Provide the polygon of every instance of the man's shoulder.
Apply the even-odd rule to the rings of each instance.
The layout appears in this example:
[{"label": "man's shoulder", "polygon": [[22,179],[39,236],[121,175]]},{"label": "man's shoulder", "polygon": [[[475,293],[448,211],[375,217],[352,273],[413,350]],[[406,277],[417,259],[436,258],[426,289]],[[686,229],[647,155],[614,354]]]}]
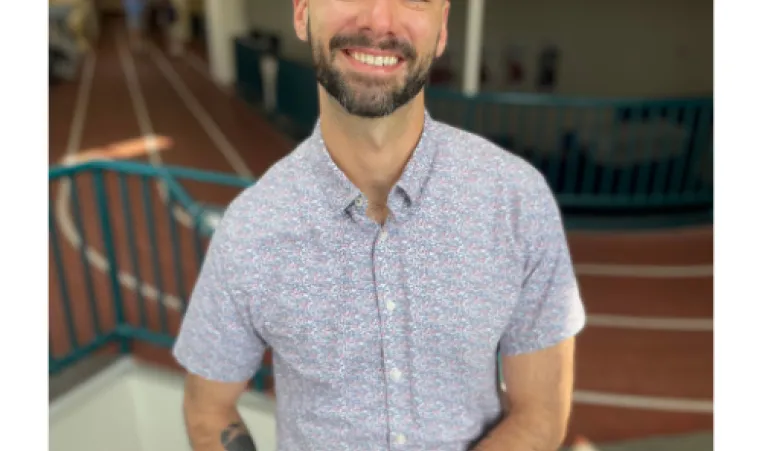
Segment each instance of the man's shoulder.
[{"label": "man's shoulder", "polygon": [[315,195],[313,185],[310,180],[311,174],[306,143],[300,143],[289,153],[274,163],[250,186],[244,189],[230,202],[225,211],[220,225],[237,232],[235,236],[250,239],[257,235],[268,234],[278,230],[282,230],[289,224],[297,221],[298,204],[303,203],[306,197]]},{"label": "man's shoulder", "polygon": [[550,188],[544,175],[538,169],[525,159],[508,149],[504,149],[491,141],[477,134],[437,121],[435,133],[439,140],[440,153],[443,164],[447,166],[449,172],[452,176],[472,180],[478,180],[482,186],[491,186],[505,194],[523,197],[549,192]]}]

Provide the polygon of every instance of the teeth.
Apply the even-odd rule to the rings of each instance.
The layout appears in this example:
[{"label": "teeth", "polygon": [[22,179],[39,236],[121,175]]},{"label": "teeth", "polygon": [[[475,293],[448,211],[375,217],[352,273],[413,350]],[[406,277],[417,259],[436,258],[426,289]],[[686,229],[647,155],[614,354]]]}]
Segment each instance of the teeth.
[{"label": "teeth", "polygon": [[398,58],[393,56],[375,56],[358,52],[352,52],[351,56],[355,59],[365,64],[376,66],[389,66],[394,65],[398,63]]}]

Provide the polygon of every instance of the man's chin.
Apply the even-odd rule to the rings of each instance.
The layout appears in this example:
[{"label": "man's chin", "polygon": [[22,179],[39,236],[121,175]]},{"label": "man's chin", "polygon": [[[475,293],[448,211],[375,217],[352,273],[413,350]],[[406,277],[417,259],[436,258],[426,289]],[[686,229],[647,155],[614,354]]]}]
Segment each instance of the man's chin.
[{"label": "man's chin", "polygon": [[344,102],[340,102],[345,111],[349,114],[363,118],[371,119],[382,118],[391,115],[397,109],[387,103],[375,101],[362,101],[358,99],[354,99]]}]

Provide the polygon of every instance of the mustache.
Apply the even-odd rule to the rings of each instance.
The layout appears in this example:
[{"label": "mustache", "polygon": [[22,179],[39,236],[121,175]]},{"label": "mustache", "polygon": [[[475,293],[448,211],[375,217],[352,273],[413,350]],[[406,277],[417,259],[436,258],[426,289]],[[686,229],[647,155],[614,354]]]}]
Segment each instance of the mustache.
[{"label": "mustache", "polygon": [[417,59],[417,53],[414,48],[410,43],[393,38],[386,39],[382,41],[374,43],[371,38],[365,35],[338,35],[330,39],[329,44],[329,48],[331,52],[337,51],[347,47],[355,47],[397,52],[406,60],[411,61]]}]

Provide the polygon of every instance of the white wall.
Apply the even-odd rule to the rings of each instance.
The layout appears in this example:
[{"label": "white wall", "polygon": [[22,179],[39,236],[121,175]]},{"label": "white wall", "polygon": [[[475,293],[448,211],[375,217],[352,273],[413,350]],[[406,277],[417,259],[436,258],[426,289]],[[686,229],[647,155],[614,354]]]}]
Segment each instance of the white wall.
[{"label": "white wall", "polygon": [[[182,451],[190,451],[182,414],[183,382],[179,376],[164,372],[144,369],[131,377],[130,384],[135,406],[137,426],[143,441],[143,451],[159,451],[163,450]],[[257,394],[250,393],[245,395],[239,405],[239,412],[255,440],[258,451],[276,451],[276,427],[274,402]]]},{"label": "white wall", "polygon": [[[50,408],[50,451],[190,451],[182,411],[183,379],[180,374],[138,364],[130,358],[124,358],[80,386],[53,402]],[[239,402],[239,412],[253,436],[260,451],[276,451],[276,433],[275,402],[269,398],[255,393],[246,393]]]},{"label": "white wall", "polygon": [[[108,13],[122,13],[123,9],[122,0],[94,0],[94,3],[99,10]],[[195,13],[203,13],[204,7],[204,0],[186,0],[189,10]]]},{"label": "white wall", "polygon": [[141,437],[136,433],[137,421],[131,399],[129,387],[126,380],[116,380],[112,377],[96,377],[89,384],[88,388],[80,389],[58,401],[51,407],[49,425],[49,451],[147,451],[142,445]]},{"label": "white wall", "polygon": [[[710,0],[486,0],[485,29],[485,54],[492,73],[503,71],[502,53],[511,45],[523,49],[527,68],[525,85],[509,89],[517,91],[533,91],[537,53],[545,43],[555,43],[562,52],[556,92],[560,94],[598,96],[674,96],[711,94],[713,89],[713,4]],[[292,2],[285,0],[249,0],[249,27],[282,34],[284,55],[309,62],[308,47],[294,36],[292,17]],[[462,67],[466,17],[466,0],[452,0],[449,47],[454,68]],[[503,90],[508,88],[498,82],[485,88]]]}]

